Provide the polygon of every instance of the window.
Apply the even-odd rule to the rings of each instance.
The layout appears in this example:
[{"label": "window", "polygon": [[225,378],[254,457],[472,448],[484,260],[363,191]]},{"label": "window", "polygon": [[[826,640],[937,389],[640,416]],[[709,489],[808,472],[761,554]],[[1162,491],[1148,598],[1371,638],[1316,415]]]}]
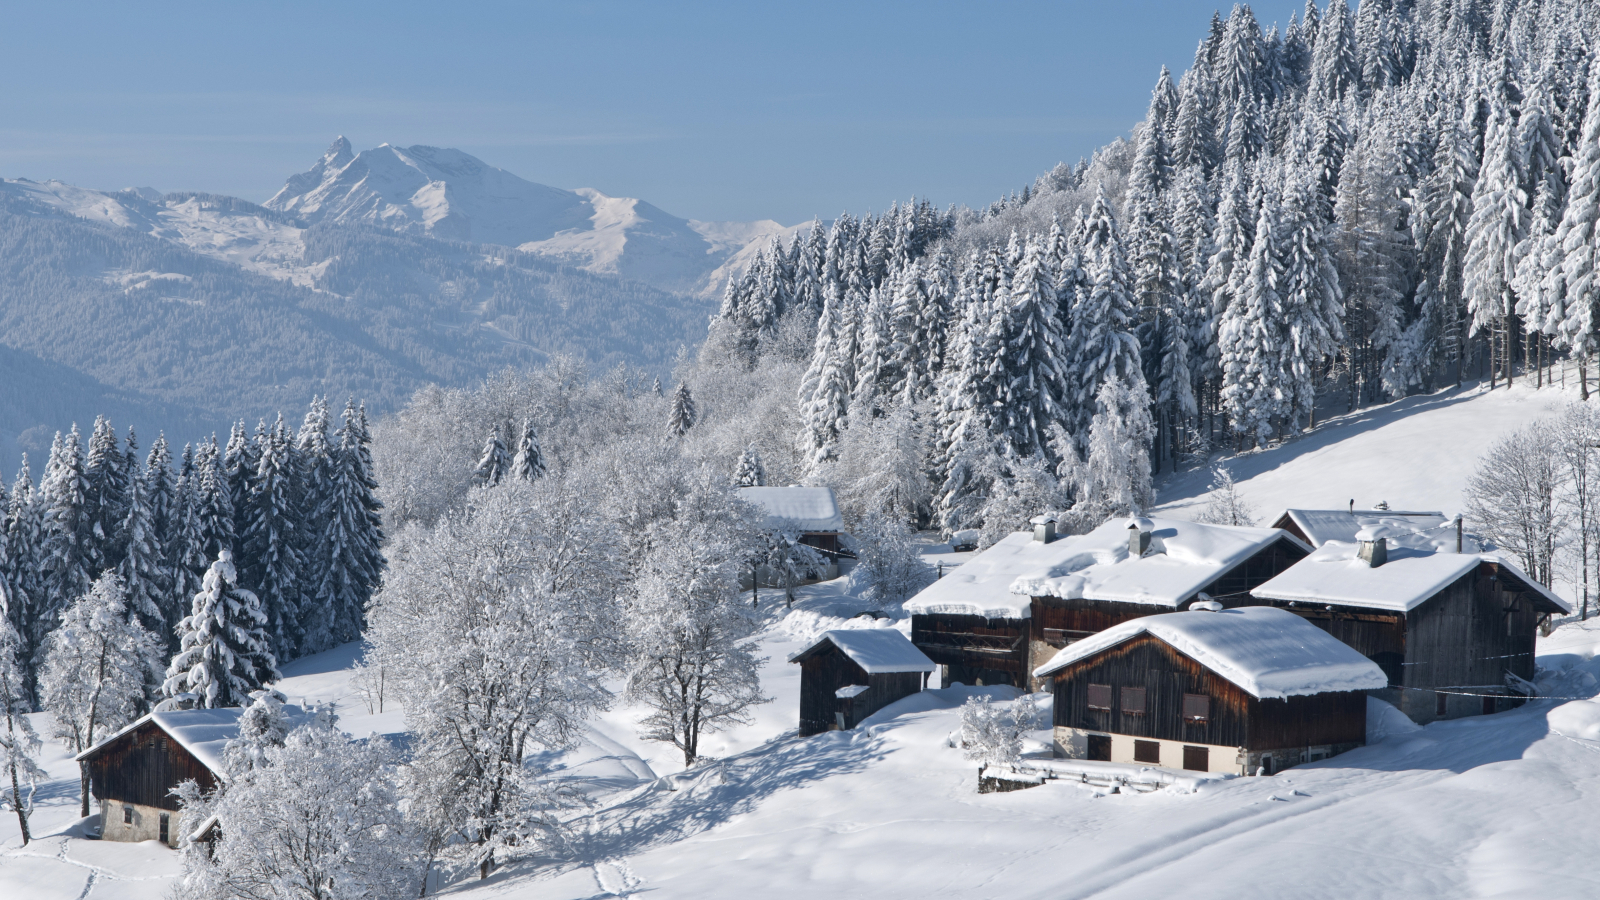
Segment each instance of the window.
[{"label": "window", "polygon": [[1208,722],[1210,699],[1207,695],[1185,693],[1183,697],[1183,717],[1186,722],[1202,724]]},{"label": "window", "polygon": [[1435,715],[1441,717],[1446,716],[1448,707],[1447,700],[1448,694],[1441,692],[1436,692],[1436,706]]},{"label": "window", "polygon": [[1134,740],[1134,758],[1136,762],[1154,764],[1160,764],[1159,743],[1156,741]]},{"label": "window", "polygon": [[1146,710],[1146,689],[1142,687],[1122,687],[1120,691],[1121,708],[1123,713],[1128,714],[1143,715]]},{"label": "window", "polygon": [[1185,745],[1183,749],[1183,769],[1194,771],[1209,771],[1209,748],[1205,747]]},{"label": "window", "polygon": [[1112,689],[1109,685],[1089,684],[1087,690],[1087,698],[1088,708],[1092,710],[1110,710],[1112,702]]},{"label": "window", "polygon": [[1087,739],[1087,759],[1097,761],[1111,761],[1111,736],[1102,734],[1088,734]]},{"label": "window", "polygon": [[161,813],[159,819],[159,840],[163,843],[170,843],[170,825],[168,813]]},{"label": "window", "polygon": [[132,824],[133,820],[133,810],[131,806],[123,806],[123,824]]}]

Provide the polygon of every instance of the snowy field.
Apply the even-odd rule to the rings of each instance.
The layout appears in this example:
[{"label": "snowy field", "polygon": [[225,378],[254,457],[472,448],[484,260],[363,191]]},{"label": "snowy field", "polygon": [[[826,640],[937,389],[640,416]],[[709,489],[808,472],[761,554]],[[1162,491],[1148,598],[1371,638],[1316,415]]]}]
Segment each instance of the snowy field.
[{"label": "snowy field", "polygon": [[[1600,896],[1600,868],[1588,851],[1600,841],[1600,701],[1600,622],[1567,624],[1539,643],[1543,699],[1511,712],[1417,727],[1377,703],[1369,746],[1274,777],[1189,779],[1153,792],[1120,792],[1061,780],[1016,793],[977,795],[976,768],[949,744],[967,688],[924,692],[885,709],[854,731],[797,739],[798,669],[784,660],[821,630],[839,627],[908,627],[904,616],[870,619],[848,578],[807,588],[792,611],[764,592],[764,684],[773,701],[757,709],[755,724],[707,741],[714,762],[684,774],[677,751],[636,739],[637,710],[618,707],[596,721],[583,745],[556,763],[592,797],[593,814],[576,822],[570,852],[559,861],[513,863],[486,882],[465,882],[446,892],[480,897],[585,900],[610,897],[1132,898],[1581,897]],[[1550,413],[1563,397],[1521,389],[1415,398],[1330,421],[1311,437],[1234,461],[1243,493],[1264,518],[1286,505],[1342,507],[1348,499],[1455,512],[1478,454],[1501,432]],[[31,846],[20,848],[15,818],[0,819],[0,898],[162,897],[176,873],[176,855],[155,844],[118,844],[81,839],[75,763],[52,743]],[[357,648],[353,644],[290,664],[281,687],[293,700],[336,701],[343,728],[357,735],[400,731],[404,713],[392,700],[376,715],[348,683]],[[1163,495],[1169,514],[1183,515],[1204,502],[1204,475],[1176,478]],[[956,563],[966,556],[929,549],[927,559]],[[1010,688],[975,689],[1010,700]]]}]

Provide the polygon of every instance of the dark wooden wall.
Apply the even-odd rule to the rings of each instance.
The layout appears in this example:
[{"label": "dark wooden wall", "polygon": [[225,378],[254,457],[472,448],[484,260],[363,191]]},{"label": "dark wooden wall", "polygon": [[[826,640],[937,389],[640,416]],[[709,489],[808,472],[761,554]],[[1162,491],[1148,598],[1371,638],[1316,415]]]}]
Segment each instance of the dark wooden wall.
[{"label": "dark wooden wall", "polygon": [[1531,681],[1534,671],[1534,648],[1538,614],[1534,608],[1534,597],[1503,585],[1491,563],[1482,564],[1407,615],[1408,644],[1405,665],[1405,687],[1431,688],[1503,685],[1505,671]]},{"label": "dark wooden wall", "polygon": [[1330,610],[1324,606],[1290,605],[1282,601],[1262,601],[1253,599],[1250,605],[1271,605],[1295,613],[1369,658],[1383,670],[1390,684],[1400,685],[1406,676],[1407,623],[1404,614],[1379,610],[1337,606]]},{"label": "dark wooden wall", "polygon": [[178,801],[168,793],[183,781],[192,779],[208,791],[215,783],[215,775],[153,722],[148,722],[100,750],[89,762],[93,794],[98,800],[126,802],[175,811],[179,809]]},{"label": "dark wooden wall", "polygon": [[1287,536],[1280,536],[1277,540],[1225,572],[1201,589],[1227,606],[1241,605],[1246,599],[1243,595],[1276,576],[1310,554]]},{"label": "dark wooden wall", "polygon": [[1009,684],[1022,688],[1027,676],[1027,638],[1030,626],[1026,619],[989,618],[973,615],[949,615],[917,614],[912,617],[912,642],[935,663],[950,667],[950,679],[971,683],[969,673],[977,673],[986,684]]},{"label": "dark wooden wall", "polygon": [[[922,689],[923,672],[889,673],[870,675],[830,641],[800,661],[801,675],[799,734],[803,737],[826,731],[836,726],[836,712],[847,711],[845,726],[851,729],[863,719],[887,705]],[[848,685],[868,685],[868,690],[848,701],[839,699],[834,692]]]},{"label": "dark wooden wall", "polygon": [[[1156,739],[1226,746],[1244,746],[1255,751],[1365,741],[1366,695],[1362,692],[1328,693],[1279,699],[1260,700],[1149,634],[1143,634],[1055,673],[1055,725]],[[1185,722],[1181,713],[1184,693],[1205,694],[1211,698],[1209,722],[1202,724]],[[1113,709],[1107,712],[1087,708],[1087,685],[1100,683],[1112,687]],[[1122,687],[1146,688],[1146,714],[1126,714],[1120,709]]]},{"label": "dark wooden wall", "polygon": [[[1248,746],[1249,694],[1148,634],[1142,634],[1055,673],[1054,725],[1158,739],[1227,746]],[[1202,724],[1185,723],[1181,712],[1184,693],[1205,694],[1211,698],[1209,722]],[[1147,692],[1144,715],[1124,714],[1119,706],[1121,687],[1144,687]],[[1089,710],[1087,703],[1087,685],[1100,683],[1112,687],[1113,709],[1109,711]]]}]

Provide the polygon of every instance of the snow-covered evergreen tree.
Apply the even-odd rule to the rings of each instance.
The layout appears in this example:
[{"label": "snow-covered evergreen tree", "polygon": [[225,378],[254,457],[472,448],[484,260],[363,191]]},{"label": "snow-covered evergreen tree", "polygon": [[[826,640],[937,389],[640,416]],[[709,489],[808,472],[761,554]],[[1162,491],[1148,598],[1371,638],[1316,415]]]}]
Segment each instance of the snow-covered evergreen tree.
[{"label": "snow-covered evergreen tree", "polygon": [[510,467],[510,461],[502,434],[501,425],[496,424],[485,443],[474,472],[473,482],[480,486],[492,486],[500,484]]},{"label": "snow-covered evergreen tree", "polygon": [[1085,222],[1084,255],[1087,284],[1072,311],[1070,366],[1076,377],[1077,389],[1073,434],[1086,435],[1090,421],[1097,413],[1098,396],[1104,382],[1115,381],[1130,385],[1137,383],[1139,392],[1145,394],[1139,345],[1134,333],[1135,311],[1131,282],[1120,233],[1105,196],[1099,194]]},{"label": "snow-covered evergreen tree", "polygon": [[[136,719],[147,706],[147,688],[161,666],[160,647],[155,636],[141,626],[128,607],[123,583],[117,575],[108,571],[94,582],[92,589],[63,612],[61,625],[51,636],[45,652],[40,684],[42,705],[53,717],[52,735],[78,754],[96,745],[98,741]],[[89,771],[80,765],[80,816],[89,816]]]},{"label": "snow-covered evergreen tree", "polygon": [[1087,519],[1093,523],[1110,515],[1141,514],[1154,500],[1148,449],[1154,430],[1148,415],[1149,397],[1143,382],[1138,380],[1131,389],[1119,379],[1106,379],[1097,396],[1098,409],[1092,423],[1079,496]]},{"label": "snow-covered evergreen tree", "polygon": [[1056,276],[1040,242],[1029,240],[1006,293],[1002,298],[1002,365],[1004,373],[1000,397],[1000,432],[1018,455],[1027,456],[1047,452],[1046,442],[1050,424],[1067,419],[1072,386],[1067,371],[1067,350],[1055,287]]},{"label": "snow-covered evergreen tree", "polygon": [[44,530],[41,559],[44,571],[44,601],[35,620],[34,647],[39,646],[45,634],[54,629],[64,607],[86,592],[102,568],[104,561],[96,535],[93,513],[88,504],[89,485],[84,471],[79,433],[75,427],[66,438],[57,433],[40,490],[44,519]]},{"label": "snow-covered evergreen tree", "polygon": [[1208,486],[1211,494],[1208,504],[1195,521],[1205,523],[1233,526],[1254,527],[1256,523],[1254,510],[1240,495],[1230,470],[1225,464],[1219,463],[1212,467],[1212,480]]},{"label": "snow-covered evergreen tree", "polygon": [[163,595],[166,588],[162,549],[153,519],[146,477],[141,472],[130,481],[125,499],[125,514],[116,531],[121,560],[116,570],[125,593],[128,612],[151,634],[164,637],[177,622],[166,618],[163,609]]},{"label": "snow-covered evergreen tree", "polygon": [[1473,212],[1467,228],[1467,249],[1463,271],[1463,287],[1474,330],[1497,329],[1499,333],[1496,369],[1510,378],[1509,335],[1505,331],[1515,305],[1512,285],[1516,276],[1516,251],[1527,230],[1527,196],[1523,186],[1523,173],[1514,124],[1508,111],[1497,106],[1491,108],[1485,139],[1484,163],[1473,194]]},{"label": "snow-covered evergreen tree", "polygon": [[1552,239],[1554,250],[1547,288],[1560,307],[1551,317],[1557,319],[1555,327],[1556,341],[1586,359],[1594,354],[1600,323],[1600,232],[1600,66],[1596,66],[1589,85],[1590,95],[1579,148],[1574,157],[1567,205]]},{"label": "snow-covered evergreen tree", "polygon": [[338,644],[358,639],[364,629],[366,605],[382,579],[386,563],[381,548],[383,542],[382,503],[376,498],[376,487],[364,449],[368,440],[360,412],[352,401],[346,406],[333,455],[330,491],[320,517],[326,529],[318,545],[320,555],[308,561],[314,578],[312,618],[304,618],[308,653]]},{"label": "snow-covered evergreen tree", "polygon": [[5,617],[17,635],[17,654],[23,670],[23,690],[31,705],[36,695],[36,668],[32,665],[51,624],[44,620],[47,598],[42,561],[45,531],[42,504],[34,489],[27,456],[23,453],[21,466],[13,483],[6,520],[7,540],[7,557]]},{"label": "snow-covered evergreen tree", "polygon": [[304,565],[301,532],[302,513],[294,489],[294,462],[290,455],[290,436],[281,416],[261,446],[245,519],[247,528],[242,537],[244,565],[239,573],[241,586],[246,587],[260,600],[274,656],[282,661],[297,657],[302,636],[300,603]]},{"label": "snow-covered evergreen tree", "polygon": [[251,592],[240,587],[231,552],[223,550],[207,570],[200,593],[195,594],[191,613],[179,624],[180,650],[168,666],[163,691],[168,698],[176,698],[181,694],[192,695],[194,703],[206,708],[241,706],[248,700],[251,692],[281,678],[266,628],[268,619],[259,599]]},{"label": "snow-covered evergreen tree", "polygon": [[735,487],[753,487],[766,486],[766,471],[756,446],[753,442],[746,447],[741,455],[736,468],[733,482]]},{"label": "snow-covered evergreen tree", "polygon": [[694,400],[687,383],[680,382],[673,395],[668,417],[667,430],[669,437],[680,438],[697,422],[697,414]]},{"label": "snow-covered evergreen tree", "polygon": [[531,418],[525,418],[522,425],[515,455],[512,460],[510,472],[513,477],[525,481],[532,481],[545,476],[546,470],[543,454],[539,442],[537,432]]},{"label": "snow-covered evergreen tree", "polygon": [[1278,226],[1272,203],[1264,204],[1257,222],[1243,292],[1225,309],[1217,329],[1223,374],[1220,398],[1234,431],[1258,447],[1266,444],[1289,410],[1282,344],[1278,328],[1285,320]]}]

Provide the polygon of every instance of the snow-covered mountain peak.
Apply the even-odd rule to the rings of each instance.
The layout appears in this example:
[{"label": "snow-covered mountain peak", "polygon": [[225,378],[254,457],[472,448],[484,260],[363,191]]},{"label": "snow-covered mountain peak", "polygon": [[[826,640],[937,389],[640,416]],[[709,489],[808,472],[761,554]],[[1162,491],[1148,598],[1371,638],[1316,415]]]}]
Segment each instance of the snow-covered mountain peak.
[{"label": "snow-covered mountain peak", "polygon": [[[793,232],[772,222],[705,225],[684,220],[636,198],[613,197],[593,189],[566,190],[525,180],[461,150],[420,145],[401,147],[386,143],[356,154],[341,136],[309,170],[292,176],[266,206],[309,223],[365,224],[444,239],[504,245],[560,259],[592,272],[620,275],[666,289],[711,295],[719,291],[729,268],[741,268],[753,243],[763,246],[773,235]],[[747,233],[745,241],[729,241],[729,234]]]}]

